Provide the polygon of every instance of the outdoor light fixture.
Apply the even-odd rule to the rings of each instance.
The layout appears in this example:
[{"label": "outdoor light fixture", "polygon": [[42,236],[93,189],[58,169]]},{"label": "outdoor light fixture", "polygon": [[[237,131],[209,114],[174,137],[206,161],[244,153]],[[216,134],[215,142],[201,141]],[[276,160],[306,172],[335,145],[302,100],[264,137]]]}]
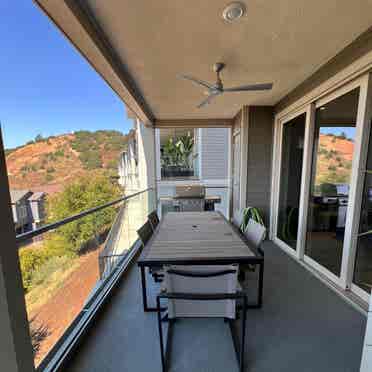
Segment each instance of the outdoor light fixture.
[{"label": "outdoor light fixture", "polygon": [[229,21],[227,22],[232,22],[242,17],[245,12],[246,9],[244,4],[240,2],[233,2],[226,6],[226,7],[223,11],[222,15],[224,20]]}]

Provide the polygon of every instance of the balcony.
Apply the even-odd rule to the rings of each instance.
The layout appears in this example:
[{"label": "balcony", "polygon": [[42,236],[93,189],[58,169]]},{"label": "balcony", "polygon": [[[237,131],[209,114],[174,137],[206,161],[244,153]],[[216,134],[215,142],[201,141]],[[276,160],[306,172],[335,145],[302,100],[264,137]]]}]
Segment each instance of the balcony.
[{"label": "balcony", "polygon": [[[245,352],[246,371],[305,371],[332,372],[355,371],[359,370],[366,319],[362,314],[271,242],[265,242],[265,258],[264,304],[262,309],[247,311],[247,342]],[[143,313],[139,271],[134,263],[122,277],[116,290],[80,346],[74,353],[64,371],[157,371],[161,370],[156,313]],[[172,343],[173,347],[170,371],[237,371],[237,364],[227,325],[220,320],[195,319],[177,322]],[[250,285],[255,278],[249,277],[244,286],[249,296],[256,296]],[[151,289],[153,295],[159,291],[158,285],[152,284]]]}]

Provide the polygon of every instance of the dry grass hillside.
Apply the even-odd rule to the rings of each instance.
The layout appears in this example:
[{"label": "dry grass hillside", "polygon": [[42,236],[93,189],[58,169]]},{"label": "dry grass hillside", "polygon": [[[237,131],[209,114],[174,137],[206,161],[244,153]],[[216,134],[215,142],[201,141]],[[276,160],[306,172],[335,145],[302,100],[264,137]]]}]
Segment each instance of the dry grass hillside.
[{"label": "dry grass hillside", "polygon": [[336,136],[328,134],[321,134],[319,140],[317,164],[317,170],[316,185],[323,183],[349,183],[351,171],[354,142],[350,139],[340,136]]},{"label": "dry grass hillside", "polygon": [[120,152],[126,149],[127,136],[119,132],[103,130],[94,132],[83,131],[46,138],[39,137],[25,145],[15,149],[7,150],[6,160],[10,185],[12,189],[24,189],[41,190],[51,193],[61,191],[66,184],[79,177],[101,173],[109,175],[116,175],[117,163]]}]

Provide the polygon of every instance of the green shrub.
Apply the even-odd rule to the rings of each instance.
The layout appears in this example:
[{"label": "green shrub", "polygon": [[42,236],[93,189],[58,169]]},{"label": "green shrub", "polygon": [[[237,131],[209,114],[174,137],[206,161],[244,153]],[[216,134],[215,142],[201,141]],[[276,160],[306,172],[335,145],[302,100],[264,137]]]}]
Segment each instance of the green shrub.
[{"label": "green shrub", "polygon": [[329,167],[328,165],[328,170],[331,171],[336,171],[336,166],[332,165],[330,165]]},{"label": "green shrub", "polygon": [[102,166],[102,161],[99,152],[90,150],[82,153],[79,156],[79,158],[83,164],[85,168],[90,169],[94,169],[101,168]]},{"label": "green shrub", "polygon": [[19,256],[22,275],[23,284],[25,291],[29,290],[31,286],[32,277],[34,273],[38,270],[45,261],[45,257],[41,249],[29,248],[20,249]]},{"label": "green shrub", "polygon": [[64,157],[65,154],[63,149],[60,149],[56,151],[55,150],[54,155],[57,157]]},{"label": "green shrub", "polygon": [[45,177],[45,181],[48,182],[50,182],[54,180],[54,176],[52,174],[48,173],[47,173]]}]

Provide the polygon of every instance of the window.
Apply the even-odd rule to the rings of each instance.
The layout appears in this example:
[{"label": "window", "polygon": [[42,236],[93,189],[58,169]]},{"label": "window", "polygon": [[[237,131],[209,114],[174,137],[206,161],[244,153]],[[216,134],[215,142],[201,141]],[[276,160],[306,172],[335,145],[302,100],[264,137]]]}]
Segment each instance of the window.
[{"label": "window", "polygon": [[279,201],[278,225],[277,236],[296,251],[297,237],[300,193],[301,189],[302,168],[305,128],[306,114],[303,114],[287,122],[283,125],[282,142],[281,173]]},{"label": "window", "polygon": [[199,161],[198,156],[198,133],[197,129],[188,128],[173,129],[160,129],[160,143],[161,179],[183,179],[198,178],[198,165]]}]

